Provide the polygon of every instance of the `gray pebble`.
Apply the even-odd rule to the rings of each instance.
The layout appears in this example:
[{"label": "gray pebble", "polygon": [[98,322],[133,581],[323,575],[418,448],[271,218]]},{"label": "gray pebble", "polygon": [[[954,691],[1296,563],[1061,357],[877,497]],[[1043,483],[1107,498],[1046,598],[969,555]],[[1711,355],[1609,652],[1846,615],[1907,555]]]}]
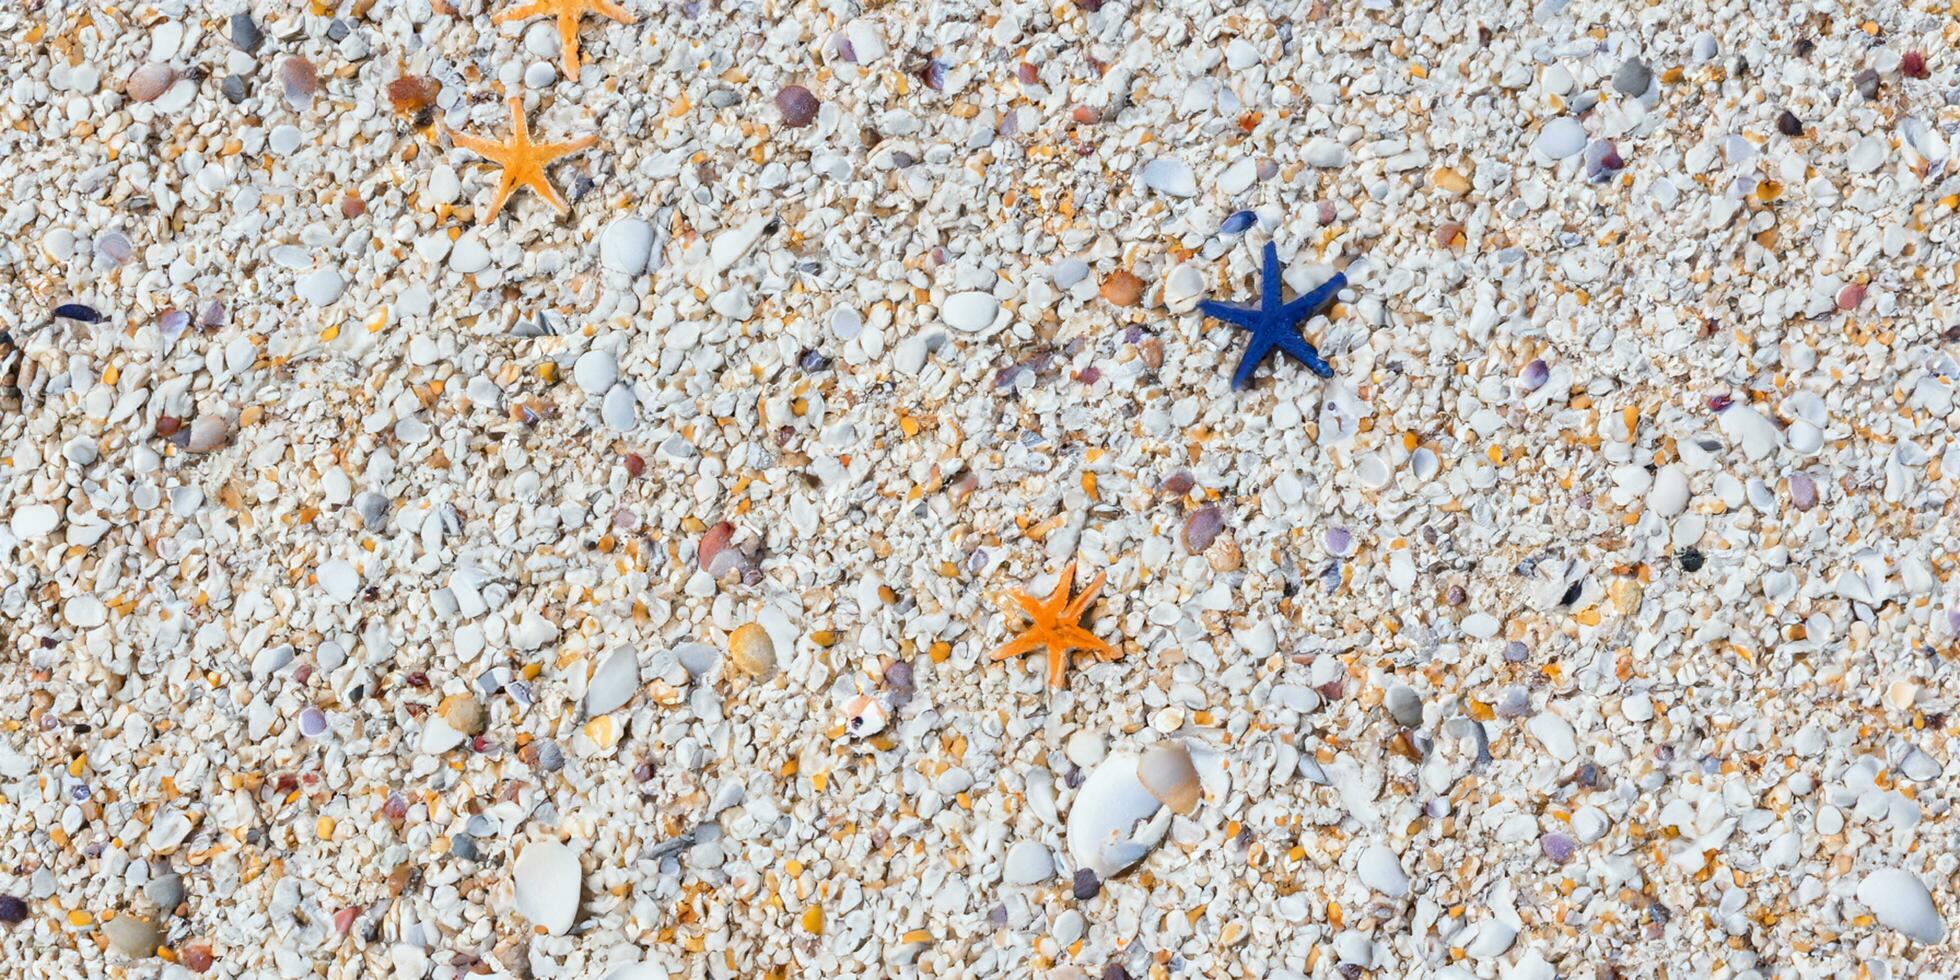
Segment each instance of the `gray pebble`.
[{"label": "gray pebble", "polygon": [[374,531],[380,530],[387,518],[390,502],[384,495],[371,491],[365,491],[355,497],[354,504],[366,530]]},{"label": "gray pebble", "polygon": [[155,921],[125,911],[104,925],[103,930],[112,947],[121,954],[133,958],[146,958],[154,955],[162,940],[162,934]]},{"label": "gray pebble", "polygon": [[1640,96],[1646,92],[1652,81],[1652,70],[1638,58],[1632,58],[1622,63],[1613,76],[1613,85],[1616,91],[1629,96]]},{"label": "gray pebble", "polygon": [[248,12],[240,12],[232,15],[229,22],[232,43],[239,49],[249,54],[255,53],[263,43],[263,34]]},{"label": "gray pebble", "polygon": [[1858,92],[1867,100],[1876,99],[1880,85],[1880,78],[1875,70],[1867,68],[1859,72],[1854,77],[1854,84]]},{"label": "gray pebble", "polygon": [[450,851],[452,855],[462,860],[473,862],[479,860],[480,852],[472,837],[465,834],[453,835]]},{"label": "gray pebble", "polygon": [[336,43],[346,38],[350,34],[350,29],[344,20],[336,19],[329,24],[327,31],[327,38]]},{"label": "gray pebble", "polygon": [[144,895],[161,910],[168,913],[177,908],[184,900],[185,890],[181,877],[171,872],[152,879],[144,887]]},{"label": "gray pebble", "polygon": [[221,90],[224,96],[233,104],[242,103],[247,96],[247,92],[244,78],[236,73],[225,77],[221,83]]}]

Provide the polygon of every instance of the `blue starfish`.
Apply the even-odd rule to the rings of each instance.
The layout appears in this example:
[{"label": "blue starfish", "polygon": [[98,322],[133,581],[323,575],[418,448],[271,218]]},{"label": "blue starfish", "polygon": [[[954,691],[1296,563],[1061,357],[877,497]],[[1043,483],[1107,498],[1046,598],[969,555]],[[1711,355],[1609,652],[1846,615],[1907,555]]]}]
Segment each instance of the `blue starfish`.
[{"label": "blue starfish", "polygon": [[1276,349],[1291,357],[1322,378],[1332,378],[1334,370],[1319,354],[1316,347],[1299,333],[1298,326],[1332,298],[1347,282],[1344,274],[1339,272],[1312,291],[1289,302],[1282,301],[1283,280],[1276,247],[1270,240],[1264,247],[1261,301],[1257,306],[1206,300],[1198,305],[1204,315],[1229,322],[1252,335],[1232,379],[1234,389],[1243,389],[1248,385],[1256,368]]}]

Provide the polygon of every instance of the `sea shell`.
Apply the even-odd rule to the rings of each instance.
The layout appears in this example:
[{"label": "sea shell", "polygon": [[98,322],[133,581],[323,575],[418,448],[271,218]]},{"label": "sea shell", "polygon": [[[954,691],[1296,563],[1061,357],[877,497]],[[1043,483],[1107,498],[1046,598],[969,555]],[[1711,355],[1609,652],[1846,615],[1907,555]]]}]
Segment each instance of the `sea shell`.
[{"label": "sea shell", "polygon": [[1137,763],[1137,779],[1151,795],[1180,814],[1188,815],[1196,808],[1201,796],[1199,777],[1187,748],[1180,739],[1167,739],[1148,746]]},{"label": "sea shell", "polygon": [[1138,861],[1165,836],[1173,813],[1153,796],[1138,777],[1139,755],[1128,751],[1112,753],[1085,779],[1071,806],[1066,823],[1067,848],[1075,866],[1093,869],[1101,878],[1113,877]]},{"label": "sea shell", "polygon": [[880,699],[860,693],[845,704],[844,711],[847,730],[850,735],[857,738],[868,737],[884,729],[888,720],[888,709]]},{"label": "sea shell", "polygon": [[615,710],[628,702],[640,685],[641,675],[637,649],[631,646],[623,646],[607,657],[593,674],[587,687],[584,700],[585,710],[588,716],[599,716]]},{"label": "sea shell", "polygon": [[604,974],[599,980],[669,980],[669,974],[665,968],[645,960],[638,963],[616,968]]},{"label": "sea shell", "polygon": [[517,911],[528,920],[555,935],[563,934],[573,925],[579,906],[582,872],[577,856],[563,844],[553,841],[540,841],[528,845],[519,856],[513,868],[513,885]]}]

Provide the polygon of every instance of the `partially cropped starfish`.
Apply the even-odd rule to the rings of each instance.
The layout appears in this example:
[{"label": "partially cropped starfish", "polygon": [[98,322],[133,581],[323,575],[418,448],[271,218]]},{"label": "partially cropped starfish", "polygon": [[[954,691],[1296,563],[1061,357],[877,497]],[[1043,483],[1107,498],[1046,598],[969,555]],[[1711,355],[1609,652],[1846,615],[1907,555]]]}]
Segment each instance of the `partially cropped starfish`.
[{"label": "partially cropped starfish", "polygon": [[561,38],[561,53],[566,76],[571,81],[578,82],[580,70],[577,36],[581,19],[587,13],[595,13],[623,24],[634,23],[634,17],[621,6],[608,0],[529,0],[494,14],[491,22],[498,24],[524,20],[541,15],[555,17]]},{"label": "partially cropped starfish", "polygon": [[992,653],[991,659],[998,661],[1019,655],[1045,649],[1048,662],[1048,685],[1061,689],[1070,651],[1080,650],[1093,653],[1101,660],[1113,660],[1121,653],[1079,625],[1081,618],[1105,582],[1106,575],[1099,573],[1080,594],[1070,600],[1070,591],[1076,567],[1073,561],[1061,571],[1054,593],[1044,600],[1021,592],[1010,596],[1023,610],[1031,623],[1024,632]]},{"label": "partially cropped starfish", "polygon": [[453,130],[447,131],[455,144],[480,155],[501,166],[503,173],[492,203],[483,219],[486,223],[495,218],[512,192],[519,186],[528,186],[563,214],[569,206],[548,181],[544,168],[553,160],[585,149],[597,143],[597,135],[589,135],[564,143],[534,143],[530,137],[521,98],[513,96],[507,100],[512,118],[512,134],[508,142],[501,143]]},{"label": "partially cropped starfish", "polygon": [[1235,389],[1242,389],[1248,385],[1256,368],[1276,349],[1295,359],[1323,378],[1333,377],[1334,370],[1319,354],[1316,347],[1299,333],[1298,326],[1348,284],[1345,275],[1339,272],[1312,291],[1287,303],[1281,298],[1284,286],[1276,246],[1270,241],[1264,246],[1261,297],[1258,307],[1207,300],[1198,305],[1206,316],[1227,321],[1250,333],[1251,338],[1234,374],[1232,384]]}]

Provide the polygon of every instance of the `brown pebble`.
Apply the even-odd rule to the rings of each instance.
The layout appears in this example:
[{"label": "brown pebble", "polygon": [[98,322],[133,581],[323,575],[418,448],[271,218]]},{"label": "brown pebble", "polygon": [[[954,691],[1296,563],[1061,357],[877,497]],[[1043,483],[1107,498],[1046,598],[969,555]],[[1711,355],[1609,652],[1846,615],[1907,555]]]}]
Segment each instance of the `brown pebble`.
[{"label": "brown pebble", "polygon": [[441,87],[435,80],[411,75],[403,75],[390,82],[387,89],[392,109],[399,114],[413,116],[433,105]]},{"label": "brown pebble", "polygon": [[366,213],[365,203],[357,193],[350,191],[343,196],[339,209],[343,218],[349,220],[360,217]]},{"label": "brown pebble", "polygon": [[1164,479],[1158,487],[1158,493],[1174,497],[1181,497],[1188,493],[1195,484],[1195,477],[1187,470],[1181,470]]},{"label": "brown pebble", "polygon": [[775,97],[775,103],[782,114],[784,125],[798,128],[810,125],[814,121],[821,103],[806,87],[799,85],[790,85],[781,90]]},{"label": "brown pebble", "polygon": [[740,555],[728,547],[736,528],[729,522],[723,521],[712,526],[703,537],[697,551],[698,566],[717,579],[740,565]]},{"label": "brown pebble", "polygon": [[1905,76],[1916,79],[1923,79],[1929,77],[1929,73],[1926,57],[1922,52],[1915,50],[1904,54],[1901,61],[1900,70]]},{"label": "brown pebble", "polygon": [[1842,287],[1837,296],[1837,306],[1842,310],[1852,310],[1862,303],[1867,291],[1864,285],[1857,283],[1853,283]]},{"label": "brown pebble", "polygon": [[776,653],[773,642],[768,633],[756,623],[746,623],[732,632],[729,639],[729,657],[735,667],[750,676],[766,678],[774,674],[777,664]]},{"label": "brown pebble", "polygon": [[1188,551],[1194,554],[1205,552],[1224,528],[1224,516],[1216,505],[1207,505],[1194,511],[1187,517],[1182,534],[1183,543]]},{"label": "brown pebble", "polygon": [[303,110],[310,104],[319,87],[317,71],[312,63],[303,57],[294,56],[286,59],[282,62],[279,70],[286,100],[293,108]]},{"label": "brown pebble", "polygon": [[131,74],[124,90],[130,98],[138,102],[149,102],[161,96],[179,77],[175,69],[168,65],[157,63],[152,63],[143,66]]},{"label": "brown pebble", "polygon": [[1458,248],[1463,244],[1465,239],[1463,226],[1456,222],[1447,222],[1437,227],[1433,234],[1433,240],[1437,247],[1452,250]]},{"label": "brown pebble", "polygon": [[1118,270],[1106,278],[1101,287],[1101,294],[1103,298],[1114,305],[1121,307],[1133,307],[1139,302],[1144,285],[1142,280],[1127,270]]},{"label": "brown pebble", "polygon": [[1101,121],[1101,111],[1093,106],[1078,106],[1072,110],[1072,117],[1075,122],[1083,124],[1095,124]]},{"label": "brown pebble", "polygon": [[644,459],[637,454],[627,453],[622,458],[621,462],[629,477],[638,478],[644,474],[646,467]]},{"label": "brown pebble", "polygon": [[168,438],[176,434],[182,427],[182,420],[174,416],[164,415],[158,417],[155,427],[156,434],[161,437]]},{"label": "brown pebble", "polygon": [[179,961],[186,969],[195,974],[201,974],[209,971],[215,962],[210,943],[204,940],[194,940],[184,945],[179,951]]}]

